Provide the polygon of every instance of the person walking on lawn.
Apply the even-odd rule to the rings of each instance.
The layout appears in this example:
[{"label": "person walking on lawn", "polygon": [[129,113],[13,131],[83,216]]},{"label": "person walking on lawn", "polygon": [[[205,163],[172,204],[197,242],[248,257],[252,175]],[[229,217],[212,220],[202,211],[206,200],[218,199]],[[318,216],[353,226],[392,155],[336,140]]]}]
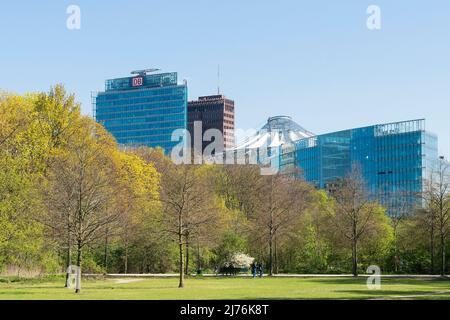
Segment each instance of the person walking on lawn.
[{"label": "person walking on lawn", "polygon": [[252,261],[251,267],[252,277],[255,278],[256,278],[257,266],[255,260],[253,263]]},{"label": "person walking on lawn", "polygon": [[258,269],[259,277],[262,278],[263,276],[263,265],[261,261],[259,264],[258,262]]}]

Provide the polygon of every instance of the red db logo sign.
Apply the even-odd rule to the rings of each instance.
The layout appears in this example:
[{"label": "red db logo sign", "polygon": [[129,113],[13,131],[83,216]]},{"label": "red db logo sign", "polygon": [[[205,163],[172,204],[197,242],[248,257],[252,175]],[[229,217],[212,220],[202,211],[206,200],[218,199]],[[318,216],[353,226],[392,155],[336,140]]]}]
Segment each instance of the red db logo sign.
[{"label": "red db logo sign", "polygon": [[133,78],[132,81],[132,86],[134,87],[138,86],[142,86],[143,84],[143,77],[135,77],[137,78]]}]

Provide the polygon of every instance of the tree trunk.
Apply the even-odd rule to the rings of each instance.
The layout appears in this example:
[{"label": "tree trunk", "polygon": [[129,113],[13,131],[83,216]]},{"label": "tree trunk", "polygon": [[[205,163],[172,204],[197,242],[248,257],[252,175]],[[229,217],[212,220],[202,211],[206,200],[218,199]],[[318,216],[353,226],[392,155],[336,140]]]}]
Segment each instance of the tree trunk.
[{"label": "tree trunk", "polygon": [[197,274],[201,269],[201,264],[200,249],[200,245],[198,241],[197,244]]},{"label": "tree trunk", "polygon": [[76,288],[75,293],[80,293],[81,291],[81,276],[82,258],[82,249],[81,242],[79,239],[77,242],[77,265],[78,269],[76,275]]},{"label": "tree trunk", "polygon": [[65,287],[68,288],[69,286],[69,281],[70,273],[68,272],[70,267],[72,263],[71,254],[71,246],[72,248],[71,239],[70,230],[68,230],[67,254],[66,261],[67,267],[66,272],[66,276]]},{"label": "tree trunk", "polygon": [[274,273],[277,274],[278,274],[278,255],[277,242],[277,238],[275,234],[274,239]]},{"label": "tree trunk", "polygon": [[268,270],[269,276],[273,276],[273,246],[274,228],[274,224],[273,205],[274,205],[273,201],[274,183],[274,178],[272,174],[270,181],[271,185],[270,192],[270,215],[269,236],[269,266]]},{"label": "tree trunk", "polygon": [[105,273],[108,273],[107,267],[108,265],[108,229],[106,229],[105,238],[104,256],[104,267]]},{"label": "tree trunk", "polygon": [[184,286],[184,282],[183,255],[183,219],[182,212],[179,212],[178,219],[178,230],[179,250],[179,288],[183,288]]},{"label": "tree trunk", "polygon": [[184,287],[184,279],[183,260],[183,248],[182,235],[180,232],[179,237],[179,286],[177,287],[182,288]]},{"label": "tree trunk", "polygon": [[445,276],[446,257],[445,250],[445,238],[444,231],[441,231],[440,238],[440,245],[441,253],[440,251],[441,259],[441,276]]},{"label": "tree trunk", "polygon": [[353,220],[352,231],[352,273],[354,277],[358,276],[357,265],[357,228],[356,221]]},{"label": "tree trunk", "polygon": [[430,274],[434,274],[435,270],[435,254],[434,250],[435,246],[434,241],[434,222],[433,220],[430,232],[430,258],[431,262],[430,269]]},{"label": "tree trunk", "polygon": [[185,248],[186,252],[185,263],[185,275],[188,276],[189,274],[189,236],[187,233],[186,237],[186,241]]},{"label": "tree trunk", "polygon": [[398,251],[397,230],[398,223],[394,223],[393,233],[394,239],[394,272],[397,273],[399,272],[399,255]]},{"label": "tree trunk", "polygon": [[270,228],[269,239],[269,276],[273,276],[273,230],[274,229]]},{"label": "tree trunk", "polygon": [[124,274],[127,274],[128,272],[128,244],[126,241],[125,246],[124,263]]},{"label": "tree trunk", "polygon": [[353,276],[357,277],[358,276],[357,265],[357,244],[356,240],[352,240],[352,272]]}]

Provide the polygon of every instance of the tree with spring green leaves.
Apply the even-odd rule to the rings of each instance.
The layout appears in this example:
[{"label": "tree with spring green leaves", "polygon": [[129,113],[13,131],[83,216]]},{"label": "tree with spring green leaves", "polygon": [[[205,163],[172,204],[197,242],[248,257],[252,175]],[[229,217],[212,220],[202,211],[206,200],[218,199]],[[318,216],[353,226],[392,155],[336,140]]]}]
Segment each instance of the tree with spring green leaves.
[{"label": "tree with spring green leaves", "polygon": [[41,215],[43,209],[42,200],[38,194],[40,177],[41,179],[45,165],[44,160],[48,138],[40,133],[34,108],[36,99],[35,95],[18,96],[13,94],[0,94],[0,265],[12,265],[17,267],[19,271],[24,268],[29,269],[37,268],[41,264],[40,260],[45,254],[43,229],[37,218]]},{"label": "tree with spring green leaves", "polygon": [[432,272],[434,271],[435,251],[435,238],[437,238],[439,253],[439,271],[442,277],[446,275],[447,263],[446,253],[448,236],[450,232],[450,164],[442,157],[438,161],[425,182],[425,190],[422,195],[425,201],[425,208],[419,212],[419,216],[428,230],[430,237],[430,246],[431,266]]},{"label": "tree with spring green leaves", "polygon": [[306,203],[306,197],[310,188],[306,188],[302,181],[290,176],[278,174],[277,175],[265,176],[262,181],[263,185],[258,197],[255,213],[255,217],[252,221],[254,228],[252,229],[253,241],[257,242],[262,241],[267,244],[268,258],[268,264],[267,268],[270,277],[277,271],[278,260],[278,245],[287,234],[291,232],[298,222],[300,217],[303,213]]},{"label": "tree with spring green leaves", "polygon": [[[333,197],[335,201],[335,207],[333,221],[339,233],[350,246],[351,250],[351,269],[354,276],[358,276],[358,267],[360,251],[360,246],[365,239],[370,238],[377,234],[390,234],[391,228],[387,219],[385,209],[376,202],[370,199],[369,195],[366,190],[366,186],[360,170],[359,166],[353,164],[351,172],[341,181],[339,186],[333,193]],[[391,238],[386,236],[388,240]]]},{"label": "tree with spring green leaves", "polygon": [[[58,158],[66,149],[73,135],[77,133],[80,127],[81,123],[80,105],[76,102],[74,94],[68,94],[62,85],[57,85],[50,89],[49,93],[43,92],[38,94],[34,103],[34,108],[36,112],[35,120],[39,134],[46,137],[46,152],[44,158],[45,167],[43,169],[44,174],[42,184],[45,185],[49,174],[49,169]],[[53,212],[58,216],[57,220],[53,214],[48,220],[49,215],[45,215],[41,217],[41,221],[45,226],[50,228],[54,239],[61,249],[65,250],[66,262],[67,269],[72,263],[72,251],[73,241],[70,228],[70,224],[72,211],[68,204],[60,199],[53,201],[56,197],[44,193],[49,190],[43,189],[43,195],[49,212]],[[66,272],[66,286],[68,286],[69,273]]]},{"label": "tree with spring green leaves", "polygon": [[128,273],[128,262],[129,246],[133,239],[138,233],[142,226],[157,222],[157,214],[159,207],[159,186],[160,175],[156,170],[152,164],[146,162],[141,158],[135,154],[127,152],[119,152],[119,159],[120,163],[119,172],[119,187],[121,191],[117,195],[115,211],[116,210],[121,214],[116,229],[124,247],[124,273]]},{"label": "tree with spring green leaves", "polygon": [[76,292],[80,292],[81,273],[83,250],[86,246],[101,238],[104,234],[103,229],[119,219],[119,213],[114,208],[120,189],[116,188],[118,184],[118,167],[120,162],[117,158],[116,145],[111,136],[93,120],[85,117],[80,119],[80,124],[68,140],[67,147],[57,155],[52,162],[48,179],[49,189],[48,195],[55,209],[55,221],[60,217],[60,212],[64,210],[68,212],[63,219],[62,224],[67,223],[71,238],[76,249],[76,264],[78,268]]},{"label": "tree with spring green leaves", "polygon": [[[161,186],[161,200],[163,208],[162,217],[163,232],[164,232],[177,242],[179,257],[178,261],[179,283],[179,288],[184,288],[185,260],[185,248],[189,245],[192,234],[209,231],[214,232],[214,225],[217,220],[218,204],[213,185],[207,175],[208,168],[199,166],[167,164],[169,165],[164,171]],[[201,228],[209,224],[210,228]]]}]

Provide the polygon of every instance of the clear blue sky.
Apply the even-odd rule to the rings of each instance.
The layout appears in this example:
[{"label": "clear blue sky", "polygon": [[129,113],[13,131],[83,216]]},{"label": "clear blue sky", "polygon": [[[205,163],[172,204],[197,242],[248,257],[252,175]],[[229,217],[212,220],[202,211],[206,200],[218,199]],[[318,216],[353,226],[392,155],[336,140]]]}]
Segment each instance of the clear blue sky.
[{"label": "clear blue sky", "polygon": [[[440,139],[440,153],[450,157],[450,0],[444,0],[342,0],[286,1],[226,0],[92,1],[84,0],[5,1],[0,6],[0,89],[21,93],[48,89],[54,83],[64,83],[68,89],[76,94],[86,114],[91,114],[90,92],[103,89],[105,78],[127,76],[131,70],[156,66],[165,71],[179,71],[179,77],[188,79],[190,98],[215,93],[217,84],[217,64],[221,65],[221,91],[236,102],[237,127],[245,129],[259,127],[270,115],[287,114],[312,132],[321,133],[379,123],[426,117],[428,129],[438,134]],[[380,6],[382,15],[382,30],[371,31],[366,28],[366,9],[371,3]],[[69,31],[66,27],[66,7],[75,3],[81,7],[81,30]]]}]

